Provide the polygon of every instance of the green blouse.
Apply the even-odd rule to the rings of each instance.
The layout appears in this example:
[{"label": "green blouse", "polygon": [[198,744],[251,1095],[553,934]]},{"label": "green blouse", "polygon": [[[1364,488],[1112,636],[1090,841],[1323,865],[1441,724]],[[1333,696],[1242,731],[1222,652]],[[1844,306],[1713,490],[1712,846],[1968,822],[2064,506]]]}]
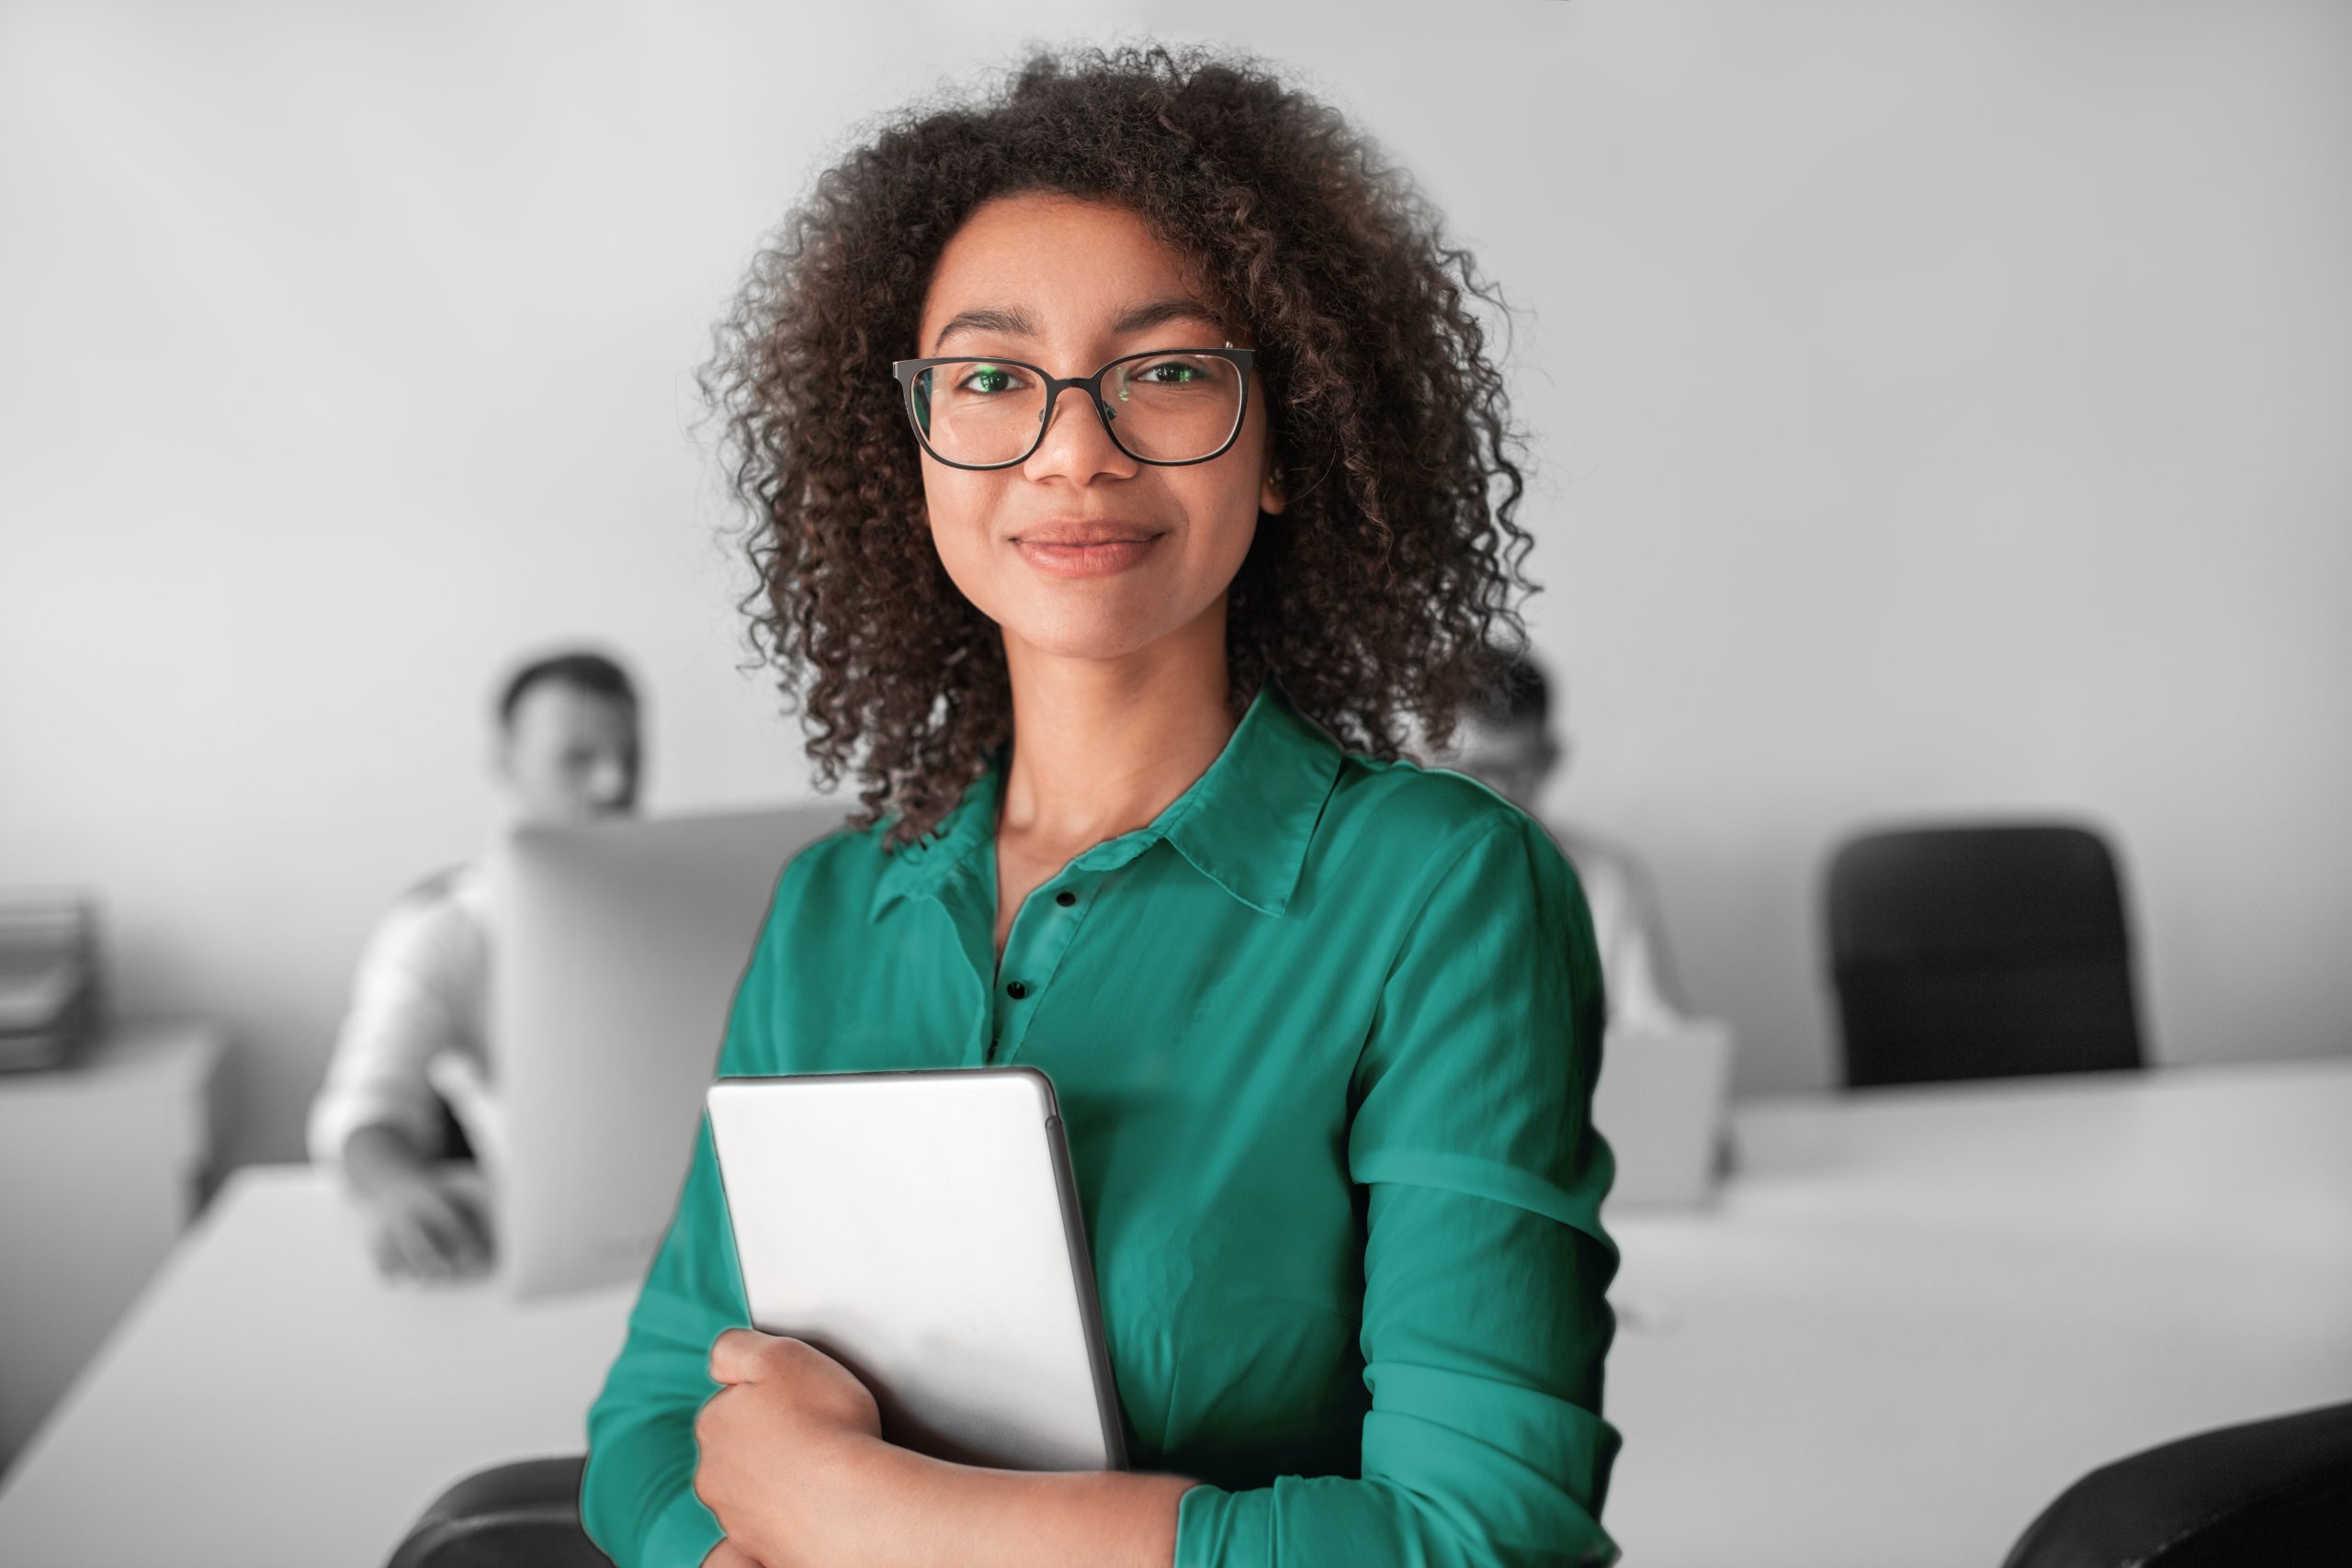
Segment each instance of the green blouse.
[{"label": "green blouse", "polygon": [[[995,831],[1004,751],[926,840],[888,854],[881,825],[827,836],[789,862],[736,1000],[718,1066],[722,1077],[1028,1063],[1054,1080],[1089,1235],[1133,1467],[1199,1478],[1180,1501],[1177,1566],[1607,1563],[1617,1551],[1597,1523],[1620,1437],[1600,1413],[1616,1251],[1599,1220],[1612,1156],[1589,1120],[1603,1007],[1590,921],[1571,867],[1537,823],[1466,776],[1346,752],[1269,682],[1212,766],[1150,824],[1084,851],[1025,898],[997,964]],[[587,1530],[621,1568],[697,1565],[721,1531],[690,1488],[710,1342],[748,1318],[706,1118],[678,1206],[587,1426],[590,1450],[581,1502]]]}]

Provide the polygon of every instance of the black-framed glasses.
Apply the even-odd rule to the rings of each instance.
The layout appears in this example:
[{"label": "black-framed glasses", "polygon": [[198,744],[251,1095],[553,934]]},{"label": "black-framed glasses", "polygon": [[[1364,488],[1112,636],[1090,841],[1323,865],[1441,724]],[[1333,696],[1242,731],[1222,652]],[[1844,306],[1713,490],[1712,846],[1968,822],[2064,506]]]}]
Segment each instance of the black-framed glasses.
[{"label": "black-framed glasses", "polygon": [[1227,451],[1242,426],[1255,351],[1227,347],[1159,350],[1121,356],[1086,377],[1057,378],[1039,366],[1004,358],[967,356],[919,358],[894,362],[892,374],[904,389],[908,417],[925,452],[944,465],[968,469],[1001,468],[1024,462],[1041,445],[1058,394],[1066,389],[1085,389],[1117,448],[1138,461],[1164,467],[1209,462]]}]

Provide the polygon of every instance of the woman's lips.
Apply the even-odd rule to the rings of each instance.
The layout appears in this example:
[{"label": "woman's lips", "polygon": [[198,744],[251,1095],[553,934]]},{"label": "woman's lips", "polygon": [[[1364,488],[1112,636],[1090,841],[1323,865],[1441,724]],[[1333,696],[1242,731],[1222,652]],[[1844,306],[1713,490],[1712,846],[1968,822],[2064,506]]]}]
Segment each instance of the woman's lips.
[{"label": "woman's lips", "polygon": [[1015,540],[1016,548],[1030,564],[1049,575],[1063,577],[1091,577],[1117,573],[1138,564],[1164,535],[1147,538],[1090,545],[1060,545]]}]

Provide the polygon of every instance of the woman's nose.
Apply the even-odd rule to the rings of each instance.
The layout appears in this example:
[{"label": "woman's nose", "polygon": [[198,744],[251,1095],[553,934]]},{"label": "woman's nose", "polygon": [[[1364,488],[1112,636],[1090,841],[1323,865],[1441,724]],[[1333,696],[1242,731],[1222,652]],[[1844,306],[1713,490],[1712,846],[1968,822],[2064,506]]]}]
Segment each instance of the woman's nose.
[{"label": "woman's nose", "polygon": [[1023,467],[1025,476],[1035,479],[1058,475],[1082,480],[1102,473],[1132,474],[1136,465],[1112,439],[1108,426],[1116,414],[1098,402],[1086,387],[1061,388],[1046,414],[1047,425],[1039,446]]}]

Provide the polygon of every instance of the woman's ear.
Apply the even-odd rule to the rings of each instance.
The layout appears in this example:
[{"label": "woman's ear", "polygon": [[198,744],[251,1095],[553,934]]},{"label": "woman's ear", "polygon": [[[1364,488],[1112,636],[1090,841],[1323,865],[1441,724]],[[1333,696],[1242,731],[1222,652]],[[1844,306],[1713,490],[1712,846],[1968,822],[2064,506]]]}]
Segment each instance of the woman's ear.
[{"label": "woman's ear", "polygon": [[1260,508],[1262,513],[1278,514],[1286,507],[1287,500],[1281,484],[1281,470],[1279,463],[1271,462],[1261,483],[1260,498]]}]

